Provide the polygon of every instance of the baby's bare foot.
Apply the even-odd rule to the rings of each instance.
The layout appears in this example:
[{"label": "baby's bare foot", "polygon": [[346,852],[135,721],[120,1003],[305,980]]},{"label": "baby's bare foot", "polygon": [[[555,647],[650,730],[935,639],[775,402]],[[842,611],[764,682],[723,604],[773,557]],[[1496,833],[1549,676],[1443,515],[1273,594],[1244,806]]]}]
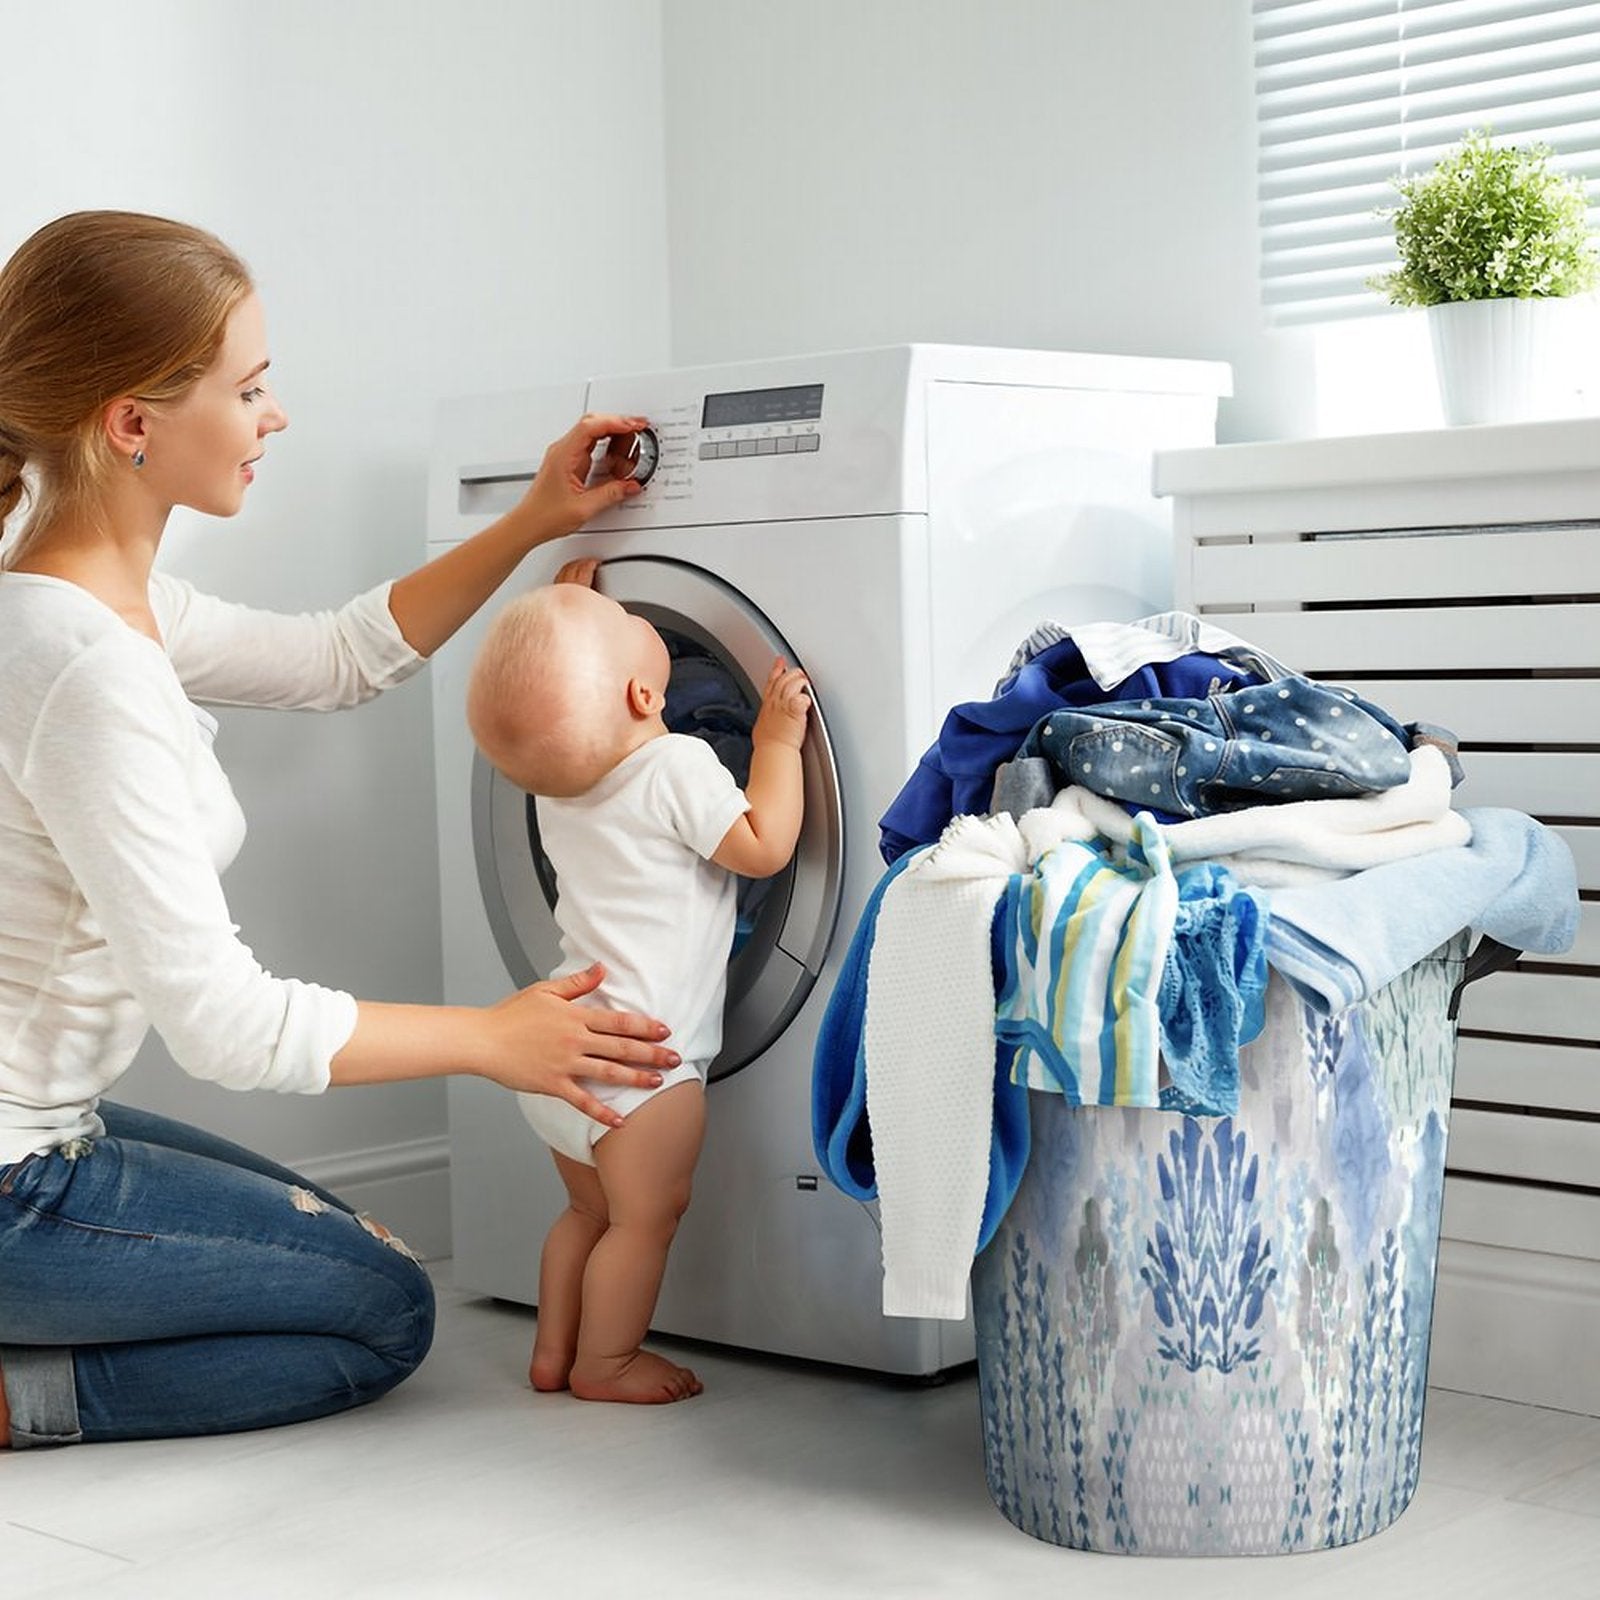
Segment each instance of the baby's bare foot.
[{"label": "baby's bare foot", "polygon": [[555,1392],[567,1389],[573,1361],[573,1351],[544,1347],[536,1340],[530,1360],[529,1377],[532,1388],[542,1392]]},{"label": "baby's bare foot", "polygon": [[622,1359],[574,1363],[569,1375],[570,1390],[579,1399],[644,1404],[667,1403],[693,1397],[701,1393],[704,1386],[690,1369],[678,1366],[653,1353],[639,1350]]}]

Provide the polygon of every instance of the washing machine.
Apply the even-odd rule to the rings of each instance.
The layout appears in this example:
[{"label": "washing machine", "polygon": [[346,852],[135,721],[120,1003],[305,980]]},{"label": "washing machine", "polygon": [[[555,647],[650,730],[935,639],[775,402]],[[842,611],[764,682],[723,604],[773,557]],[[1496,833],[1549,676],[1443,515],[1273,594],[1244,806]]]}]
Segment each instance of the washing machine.
[{"label": "washing machine", "polygon": [[[709,1073],[707,1134],[690,1207],[672,1249],[653,1327],[660,1333],[905,1376],[929,1376],[973,1358],[972,1323],[884,1317],[877,1207],[842,1196],[819,1171],[810,1133],[811,1060],[819,1024],[860,911],[883,869],[876,821],[934,738],[951,704],[989,695],[1017,645],[1039,621],[1126,620],[1166,608],[1171,588],[1168,511],[1150,493],[1153,451],[1209,444],[1230,372],[1221,363],[949,346],[912,345],[603,378],[449,402],[441,408],[430,474],[429,547],[435,555],[475,532],[521,497],[547,443],[586,411],[649,417],[644,492],[522,563],[502,598],[546,581],[569,558],[601,557],[599,587],[658,626],[674,656],[668,723],[707,736],[739,777],[760,685],[775,654],[806,669],[815,705],[803,757],[806,819],[793,863],[767,884],[742,886],[722,1051]],[[475,754],[464,721],[465,679],[494,601],[433,662],[445,1000],[480,1005],[549,974],[560,954],[533,804]],[[459,1287],[534,1306],[542,1236],[564,1201],[554,1167],[507,1091],[478,1078],[449,1082],[454,1275]]]}]

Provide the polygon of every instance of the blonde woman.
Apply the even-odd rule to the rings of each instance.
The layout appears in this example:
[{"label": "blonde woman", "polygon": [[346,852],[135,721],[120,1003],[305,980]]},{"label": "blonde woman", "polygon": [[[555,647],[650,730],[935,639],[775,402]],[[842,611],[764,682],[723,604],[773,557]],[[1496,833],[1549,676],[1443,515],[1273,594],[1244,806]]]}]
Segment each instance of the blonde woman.
[{"label": "blonde woman", "polygon": [[565,1100],[598,1120],[621,1124],[578,1080],[648,1087],[679,1060],[654,1019],[571,1004],[601,981],[598,970],[531,987],[487,1008],[382,1004],[263,971],[235,931],[218,878],[241,844],[245,821],[210,744],[215,725],[197,702],[329,710],[354,705],[408,676],[486,600],[533,546],[564,535],[639,488],[627,480],[585,487],[592,446],[644,419],[589,415],[552,446],[521,504],[451,553],[328,614],[286,617],[221,602],[152,567],[172,508],[234,515],[285,415],[271,392],[262,308],[243,263],[217,239],[185,224],[124,212],[83,212],[56,220],[27,240],[0,272],[0,900],[0,1447],[220,1432],[311,1418],[377,1397],[414,1370],[431,1342],[434,1303],[425,1273],[383,1230],[289,1171],[192,1128],[105,1102],[152,1024],[185,1071],[235,1087],[296,1092],[465,1072]]}]

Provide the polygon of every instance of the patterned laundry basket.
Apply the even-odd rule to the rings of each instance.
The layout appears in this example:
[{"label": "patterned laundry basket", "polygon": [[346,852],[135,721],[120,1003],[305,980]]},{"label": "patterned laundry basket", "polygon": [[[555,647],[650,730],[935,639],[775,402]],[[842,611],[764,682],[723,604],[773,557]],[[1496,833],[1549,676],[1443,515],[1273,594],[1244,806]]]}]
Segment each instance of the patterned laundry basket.
[{"label": "patterned laundry basket", "polygon": [[1406,1506],[1417,1482],[1455,1040],[1447,1002],[1464,965],[1464,934],[1362,1004],[1330,1018],[1311,1013],[1276,973],[1269,980],[1265,1030],[1240,1056],[1240,1112],[1223,1120],[1145,1109],[1072,1107],[1055,1094],[1031,1094],[1032,1155],[1010,1211],[974,1266],[973,1295],[987,1479],[997,1507],[1024,1532],[1064,1546],[1117,1554],[1260,1555],[1342,1545],[1385,1529]]}]

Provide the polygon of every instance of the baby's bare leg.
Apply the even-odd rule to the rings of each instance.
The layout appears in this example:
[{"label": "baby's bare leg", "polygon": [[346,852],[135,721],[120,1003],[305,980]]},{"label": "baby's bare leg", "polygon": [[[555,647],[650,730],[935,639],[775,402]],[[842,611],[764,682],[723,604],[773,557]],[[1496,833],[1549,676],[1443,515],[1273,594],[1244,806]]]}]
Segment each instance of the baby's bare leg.
[{"label": "baby's bare leg", "polygon": [[604,1135],[594,1148],[611,1224],[589,1256],[582,1287],[582,1313],[577,1352],[569,1380],[573,1394],[583,1399],[654,1403],[688,1398],[702,1389],[694,1373],[639,1348],[653,1313],[670,1243],[689,1200],[692,1175],[704,1132],[704,1091],[698,1083],[681,1083],[660,1093],[631,1113],[624,1125]]},{"label": "baby's bare leg", "polygon": [[565,1390],[577,1348],[585,1270],[593,1248],[606,1231],[608,1220],[605,1198],[596,1169],[552,1151],[568,1196],[568,1206],[549,1230],[541,1256],[537,1329],[529,1370],[530,1384],[539,1391]]}]

